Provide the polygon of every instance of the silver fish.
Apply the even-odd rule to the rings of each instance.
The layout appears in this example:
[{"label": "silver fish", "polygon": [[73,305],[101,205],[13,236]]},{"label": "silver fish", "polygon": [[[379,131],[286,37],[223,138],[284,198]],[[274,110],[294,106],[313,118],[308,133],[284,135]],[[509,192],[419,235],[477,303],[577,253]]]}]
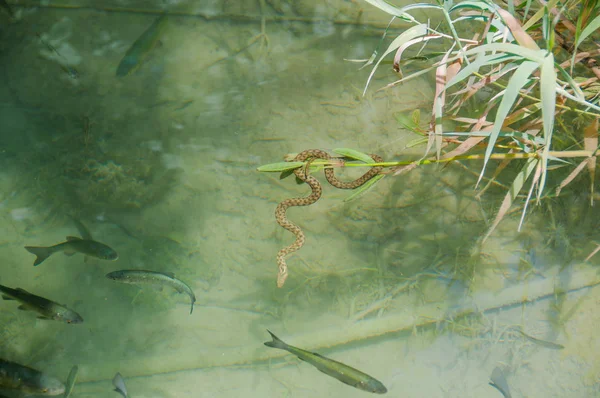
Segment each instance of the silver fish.
[{"label": "silver fish", "polygon": [[134,284],[145,284],[161,286],[170,286],[180,293],[187,293],[191,300],[191,307],[190,314],[193,312],[194,304],[196,300],[195,295],[191,288],[184,282],[174,277],[175,274],[144,270],[121,270],[108,273],[106,277],[121,283]]},{"label": "silver fish", "polygon": [[387,389],[380,381],[354,368],[334,360],[324,357],[319,354],[307,351],[287,344],[281,340],[267,329],[273,340],[264,343],[266,346],[285,350],[295,355],[300,359],[312,365],[322,372],[346,384],[364,391],[380,394],[386,393]]},{"label": "silver fish", "polygon": [[42,315],[38,318],[45,319],[50,319],[65,322],[71,324],[83,323],[83,318],[76,312],[62,305],[47,299],[28,292],[20,288],[14,289],[0,285],[0,293],[4,300],[15,300],[21,303],[18,309],[35,311]]},{"label": "silver fish", "polygon": [[560,350],[565,348],[563,345],[549,341],[545,340],[542,340],[529,335],[526,333],[521,329],[517,329],[517,331],[527,339],[532,342],[547,348],[552,349]]},{"label": "silver fish", "polygon": [[491,375],[489,384],[494,387],[498,390],[503,394],[504,398],[511,398],[512,396],[505,377],[504,373],[500,367],[495,367]]},{"label": "silver fish", "polygon": [[20,394],[26,394],[50,396],[55,396],[64,393],[65,389],[64,384],[57,379],[32,368],[2,359],[0,359],[0,390],[14,391]]},{"label": "silver fish", "polygon": [[152,25],[132,44],[119,64],[116,73],[116,77],[124,77],[134,72],[143,62],[147,58],[150,51],[154,48],[165,29],[167,25],[167,19],[165,14],[156,19]]},{"label": "silver fish", "polygon": [[72,236],[67,236],[67,241],[48,247],[25,246],[25,249],[36,256],[36,258],[33,265],[36,266],[40,264],[53,254],[59,252],[63,252],[67,255],[72,255],[76,253],[80,253],[101,259],[109,260],[113,261],[119,258],[116,251],[104,244],[93,240],[87,240]]},{"label": "silver fish", "polygon": [[112,381],[114,388],[115,386],[114,391],[115,391],[121,394],[124,398],[128,398],[128,395],[124,380],[120,373],[118,372],[117,372],[114,377]]}]

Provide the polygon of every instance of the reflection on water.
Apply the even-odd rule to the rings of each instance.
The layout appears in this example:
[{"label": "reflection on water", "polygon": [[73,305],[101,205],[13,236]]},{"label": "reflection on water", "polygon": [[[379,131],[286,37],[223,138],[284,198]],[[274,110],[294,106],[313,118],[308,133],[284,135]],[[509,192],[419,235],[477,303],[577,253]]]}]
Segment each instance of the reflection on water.
[{"label": "reflection on water", "polygon": [[[42,320],[5,302],[0,306],[0,356],[45,371],[64,380],[74,363],[80,366],[73,397],[112,397],[111,380],[117,371],[124,375],[129,393],[137,397],[321,396],[348,397],[365,394],[330,379],[304,364],[289,365],[290,355],[263,347],[267,328],[296,346],[314,350],[378,377],[393,396],[498,396],[487,383],[493,368],[501,365],[512,393],[530,396],[587,396],[597,383],[597,363],[589,348],[598,319],[593,308],[594,290],[574,290],[594,282],[594,270],[576,265],[595,248],[596,208],[586,207],[584,194],[565,197],[534,209],[522,235],[515,233],[518,216],[506,221],[485,245],[478,243],[500,202],[503,190],[492,190],[481,200],[473,189],[476,177],[462,168],[423,168],[383,181],[357,201],[342,202],[350,194],[325,184],[323,197],[313,206],[289,209],[288,217],[306,231],[306,246],[287,259],[291,274],[283,289],[275,288],[277,250],[293,241],[292,235],[277,225],[273,213],[278,201],[308,194],[308,187],[254,169],[305,149],[346,147],[382,155],[385,159],[418,158],[422,149],[405,148],[416,137],[398,127],[394,114],[419,109],[426,115],[433,92],[431,80],[415,80],[388,92],[374,90],[395,77],[383,65],[364,98],[362,92],[368,71],[342,60],[369,58],[387,21],[367,10],[368,4],[294,2],[266,0],[253,5],[207,2],[195,12],[216,16],[214,20],[175,15],[132,75],[116,77],[117,66],[134,41],[156,21],[156,14],[108,12],[96,9],[15,8],[16,22],[0,21],[0,122],[2,138],[0,181],[0,252],[2,285],[22,288],[74,308],[86,321],[80,326]],[[98,241],[108,244],[120,254],[116,262],[57,254],[35,269],[24,245],[52,245],[77,232],[68,216],[80,217]],[[172,273],[193,288],[197,299],[194,313],[189,315],[189,299],[170,290],[114,284],[104,274],[121,269],[144,269]],[[520,326],[533,338],[565,345],[565,350],[548,350],[518,332]],[[185,13],[184,2],[172,2],[177,12]],[[349,170],[339,173],[348,180],[358,175]],[[266,36],[261,35],[261,14],[265,17]],[[355,24],[364,7],[363,24]]]}]

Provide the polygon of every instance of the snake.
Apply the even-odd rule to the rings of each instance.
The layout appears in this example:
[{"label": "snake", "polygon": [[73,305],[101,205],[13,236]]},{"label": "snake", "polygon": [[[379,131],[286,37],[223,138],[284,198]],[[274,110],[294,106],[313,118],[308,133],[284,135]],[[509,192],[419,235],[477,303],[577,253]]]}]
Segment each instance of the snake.
[{"label": "snake", "polygon": [[[275,216],[279,225],[294,234],[296,239],[292,244],[280,250],[277,254],[277,264],[279,270],[277,280],[277,286],[282,288],[287,278],[288,272],[285,257],[290,254],[300,249],[305,244],[305,235],[301,228],[289,220],[286,215],[286,212],[289,207],[300,206],[307,206],[313,204],[321,197],[322,191],[322,187],[319,181],[313,176],[309,174],[310,163],[316,159],[332,160],[334,158],[325,151],[317,149],[310,149],[301,152],[294,157],[291,161],[296,162],[307,162],[304,166],[297,168],[293,171],[296,177],[308,185],[311,189],[310,195],[303,197],[287,199],[279,203],[275,211]],[[333,186],[340,189],[353,189],[358,188],[377,175],[383,168],[379,166],[373,167],[360,177],[355,180],[348,182],[341,181],[337,179],[332,168],[325,168],[324,171],[327,181]],[[384,162],[380,156],[373,154],[368,155],[377,163]]]}]

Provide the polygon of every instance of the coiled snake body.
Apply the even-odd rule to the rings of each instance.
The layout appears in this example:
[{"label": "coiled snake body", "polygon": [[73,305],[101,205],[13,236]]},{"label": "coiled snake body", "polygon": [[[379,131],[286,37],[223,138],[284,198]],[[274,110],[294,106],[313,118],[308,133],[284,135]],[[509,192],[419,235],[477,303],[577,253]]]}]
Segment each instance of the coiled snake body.
[{"label": "coiled snake body", "polygon": [[[282,288],[288,275],[285,257],[301,248],[305,242],[305,237],[301,228],[289,220],[286,215],[286,211],[289,207],[298,206],[307,206],[316,202],[320,197],[322,193],[322,188],[318,180],[309,174],[310,163],[316,159],[320,159],[329,160],[333,159],[329,154],[321,150],[315,149],[300,152],[292,161],[302,162],[309,161],[304,167],[300,167],[294,170],[296,177],[309,185],[312,191],[309,196],[298,198],[291,198],[279,203],[276,209],[275,214],[278,224],[295,235],[296,239],[292,244],[280,250],[277,255],[277,262],[279,270],[277,281],[277,286]],[[348,182],[344,182],[337,179],[332,168],[325,168],[324,171],[327,181],[336,188],[343,189],[353,189],[358,188],[377,175],[383,168],[377,166],[372,168],[356,180]],[[376,162],[381,162],[384,160],[377,155],[371,154],[371,158]]]}]

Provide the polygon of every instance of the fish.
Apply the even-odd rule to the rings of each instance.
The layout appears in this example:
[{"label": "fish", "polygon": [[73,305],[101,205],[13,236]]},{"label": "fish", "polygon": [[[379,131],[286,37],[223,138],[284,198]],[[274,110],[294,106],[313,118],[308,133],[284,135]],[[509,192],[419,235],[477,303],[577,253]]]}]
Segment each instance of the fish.
[{"label": "fish", "polygon": [[563,345],[549,341],[539,339],[529,335],[526,333],[521,329],[517,329],[519,333],[525,337],[525,338],[534,343],[542,346],[546,348],[559,350],[565,348]]},{"label": "fish", "polygon": [[65,322],[71,324],[78,324],[83,322],[83,318],[76,312],[66,307],[55,302],[28,292],[20,288],[14,289],[1,285],[0,286],[0,293],[4,300],[15,300],[21,303],[21,304],[18,308],[22,310],[29,310],[37,312],[41,315],[37,318],[55,320]]},{"label": "fish", "polygon": [[191,306],[190,315],[193,312],[194,304],[196,300],[195,295],[191,288],[184,282],[176,278],[173,273],[165,272],[160,272],[144,270],[121,270],[107,273],[106,277],[112,280],[123,283],[132,284],[146,284],[158,286],[170,286],[180,293],[185,293],[191,298]]},{"label": "fish", "polygon": [[37,33],[35,34],[39,39],[41,43],[45,45],[49,51],[55,53],[60,61],[56,60],[61,68],[70,78],[75,80],[79,78],[80,74],[76,68],[69,65],[69,60],[60,53],[55,47],[45,40],[43,38],[41,34]]},{"label": "fish", "polygon": [[489,385],[493,386],[503,394],[504,398],[511,398],[512,396],[509,389],[504,373],[500,367],[496,367],[492,372],[490,379]]},{"label": "fish", "polygon": [[115,391],[121,394],[124,398],[128,398],[128,395],[124,380],[120,373],[118,372],[117,372],[114,377],[112,381],[114,388],[115,386],[114,391]]},{"label": "fish", "polygon": [[380,381],[362,372],[347,365],[325,357],[317,353],[313,353],[287,344],[274,335],[271,331],[267,330],[273,339],[263,344],[269,347],[281,349],[289,352],[296,356],[300,359],[312,365],[322,372],[348,385],[364,391],[380,394],[385,394],[388,390]]},{"label": "fish", "polygon": [[101,259],[114,261],[118,259],[118,255],[116,251],[110,247],[102,243],[92,240],[88,240],[73,236],[66,236],[67,241],[49,247],[29,246],[25,246],[25,249],[36,256],[36,258],[33,264],[35,267],[39,265],[54,253],[63,251],[67,255],[72,255],[76,253],[80,253]]},{"label": "fish", "polygon": [[63,252],[69,256],[76,253],[80,253],[101,259],[114,261],[118,259],[118,255],[116,251],[105,244],[93,240],[92,236],[88,229],[76,218],[70,216],[74,223],[79,233],[82,238],[71,236],[66,237],[67,241],[49,247],[25,246],[25,249],[36,256],[33,266],[38,266],[50,256],[57,252]]},{"label": "fish", "polygon": [[57,379],[44,373],[29,367],[5,360],[0,358],[0,390],[14,391],[20,394],[52,396],[63,394],[65,390],[64,384]]},{"label": "fish", "polygon": [[154,48],[167,25],[167,20],[166,15],[162,15],[155,20],[155,21],[131,46],[127,51],[125,55],[118,65],[116,72],[116,77],[125,77],[135,72],[147,57],[151,50]]},{"label": "fish", "polygon": [[77,365],[74,365],[71,369],[69,374],[67,380],[65,391],[63,397],[64,398],[69,398],[70,395],[76,382],[78,371],[79,369]]}]

